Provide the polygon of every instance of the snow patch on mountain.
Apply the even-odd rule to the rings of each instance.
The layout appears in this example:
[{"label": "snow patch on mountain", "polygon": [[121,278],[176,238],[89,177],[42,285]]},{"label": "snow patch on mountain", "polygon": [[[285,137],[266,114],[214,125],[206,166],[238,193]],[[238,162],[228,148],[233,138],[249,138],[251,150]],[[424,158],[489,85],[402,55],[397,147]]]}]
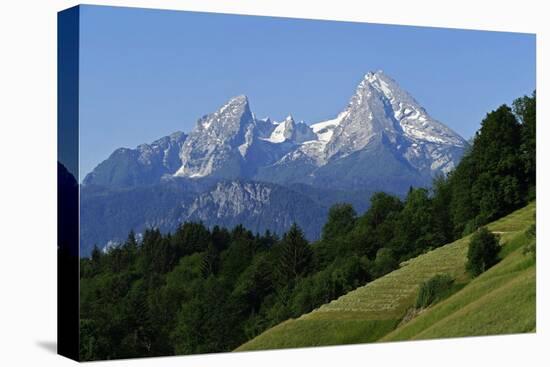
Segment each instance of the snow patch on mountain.
[{"label": "snow patch on mountain", "polygon": [[278,144],[288,142],[295,144],[298,144],[317,139],[315,134],[309,126],[302,121],[296,123],[292,116],[288,115],[283,122],[274,122],[275,127],[269,137],[260,139],[271,143]]},{"label": "snow patch on mountain", "polygon": [[284,121],[277,123],[275,128],[269,137],[261,139],[272,143],[281,143],[291,138],[293,133],[294,127],[294,120],[290,114]]},{"label": "snow patch on mountain", "polygon": [[339,126],[342,121],[347,115],[350,112],[346,111],[341,113],[335,118],[310,125],[313,131],[317,136],[317,139],[322,142],[328,142],[331,138],[336,127]]}]

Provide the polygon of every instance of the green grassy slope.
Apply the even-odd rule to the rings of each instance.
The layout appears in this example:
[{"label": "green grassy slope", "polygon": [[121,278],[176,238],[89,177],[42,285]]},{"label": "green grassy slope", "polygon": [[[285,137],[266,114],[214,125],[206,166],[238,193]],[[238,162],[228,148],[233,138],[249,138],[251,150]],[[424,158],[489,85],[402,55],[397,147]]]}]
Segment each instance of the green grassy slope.
[{"label": "green grassy slope", "polygon": [[[347,294],[297,319],[288,320],[270,329],[238,348],[239,351],[359,343],[380,341],[401,340],[524,332],[532,331],[535,327],[535,263],[532,257],[522,254],[523,247],[527,242],[524,232],[534,221],[535,204],[531,204],[489,225],[489,230],[500,233],[503,246],[501,254],[503,260],[481,276],[470,281],[464,268],[469,240],[468,236],[403,263],[401,268]],[[401,321],[407,312],[413,307],[419,284],[439,273],[448,273],[465,286],[448,298],[422,312],[408,322]]]}]

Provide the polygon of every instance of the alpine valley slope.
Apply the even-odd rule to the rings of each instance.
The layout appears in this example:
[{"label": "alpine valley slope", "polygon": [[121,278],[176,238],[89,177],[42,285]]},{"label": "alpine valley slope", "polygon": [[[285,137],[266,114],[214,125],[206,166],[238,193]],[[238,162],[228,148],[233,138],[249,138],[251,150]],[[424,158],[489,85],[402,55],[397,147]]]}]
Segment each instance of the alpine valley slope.
[{"label": "alpine valley slope", "polygon": [[[532,204],[488,225],[489,230],[501,233],[502,248],[501,253],[502,261],[471,281],[465,272],[466,257],[470,235],[403,263],[400,268],[317,309],[296,319],[290,319],[268,330],[239,347],[237,351],[272,349],[374,342],[381,341],[406,340],[531,332],[536,329],[536,311],[535,260],[531,254],[524,254],[523,249],[531,241],[524,232],[534,223],[535,204]],[[444,273],[452,275],[460,286],[458,291],[442,301],[423,310],[409,321],[405,317],[413,307],[420,284],[435,275]]]},{"label": "alpine valley slope", "polygon": [[[290,116],[280,122],[257,118],[251,110],[248,98],[243,95],[232,98],[217,111],[199,119],[194,129],[188,135],[178,132],[149,144],[142,144],[135,149],[119,148],[83,179],[81,191],[82,206],[83,256],[87,255],[94,244],[102,246],[109,240],[122,241],[131,229],[140,231],[149,226],[158,226],[164,230],[173,230],[179,222],[187,220],[204,220],[208,224],[230,224],[236,213],[246,213],[238,217],[246,227],[254,231],[272,230],[281,233],[294,221],[304,228],[309,239],[317,239],[329,206],[338,201],[350,202],[358,211],[365,210],[371,193],[381,190],[400,195],[405,194],[410,186],[429,186],[434,176],[453,170],[469,145],[465,140],[446,126],[430,117],[412,96],[400,88],[396,82],[379,70],[364,76],[346,108],[334,119],[312,124],[297,122]],[[298,195],[302,197],[304,206],[292,205]],[[156,209],[154,218],[147,216],[151,205]],[[230,202],[223,197],[239,198],[237,202]],[[305,222],[300,218],[314,216]],[[166,187],[170,188],[169,193],[163,194]],[[116,221],[116,226],[104,224]],[[128,212],[143,210],[142,214]],[[235,196],[235,189],[243,194]],[[142,196],[147,192],[156,194]]]}]

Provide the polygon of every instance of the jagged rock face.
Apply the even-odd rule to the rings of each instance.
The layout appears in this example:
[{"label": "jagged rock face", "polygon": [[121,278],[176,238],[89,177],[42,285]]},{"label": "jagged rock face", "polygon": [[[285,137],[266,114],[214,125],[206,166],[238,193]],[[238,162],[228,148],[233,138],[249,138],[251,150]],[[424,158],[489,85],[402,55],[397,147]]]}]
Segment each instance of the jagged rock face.
[{"label": "jagged rock face", "polygon": [[[174,231],[178,225],[186,221],[200,221],[209,226],[219,225],[229,228],[241,224],[250,230],[261,233],[268,229],[281,235],[295,222],[301,227],[308,238],[313,240],[319,237],[328,208],[309,196],[312,193],[308,190],[297,191],[277,184],[237,180],[214,182],[202,179],[177,178],[152,186],[144,186],[121,190],[113,190],[95,186],[84,186],[81,191],[81,225],[80,229],[81,247],[81,256],[89,256],[95,243],[102,248],[112,243],[122,243],[132,228],[138,234],[149,228],[157,228],[164,232]],[[337,198],[332,198],[330,202],[335,202]]]},{"label": "jagged rock face", "polygon": [[239,96],[232,99],[218,111],[204,117],[199,120],[195,129],[183,145],[180,156],[182,164],[174,176],[188,177],[192,178],[210,176],[230,178],[239,176],[241,166],[248,147],[251,143],[254,126],[254,120],[246,96]]},{"label": "jagged rock face", "polygon": [[254,176],[258,168],[272,164],[304,142],[318,139],[311,128],[303,122],[296,123],[291,115],[281,122],[273,122],[269,119],[256,119],[250,111],[248,100],[244,95],[232,99],[216,112],[199,120],[196,128],[190,135],[183,147],[181,154],[182,166],[174,175],[180,177],[197,178],[206,176],[224,178],[250,178]]},{"label": "jagged rock face", "polygon": [[252,231],[262,233],[266,230],[279,234],[285,233],[293,223],[297,223],[303,230],[308,239],[315,239],[319,238],[321,228],[329,206],[322,205],[306,195],[293,189],[275,184],[236,180],[237,181],[220,181],[211,189],[197,196],[190,205],[185,206],[182,219],[200,221],[210,224],[216,223],[231,227],[243,224]]},{"label": "jagged rock face", "polygon": [[358,87],[347,108],[340,124],[336,127],[326,152],[328,158],[344,156],[364,148],[377,136],[384,135],[395,148],[396,152],[418,170],[434,173],[441,172],[449,172],[455,165],[461,157],[460,151],[464,150],[467,145],[465,140],[446,126],[430,117],[422,106],[418,104],[410,94],[400,88],[396,82],[381,72],[367,74]]},{"label": "jagged rock face", "polygon": [[236,181],[230,182],[219,182],[214,189],[198,196],[186,209],[186,217],[193,217],[204,221],[213,218],[236,217],[244,213],[251,214],[261,214],[263,208],[269,205],[272,188],[263,184],[251,182],[243,183]]},{"label": "jagged rock face", "polygon": [[94,185],[110,187],[129,187],[143,185],[156,184],[166,175],[171,176],[182,164],[179,154],[186,139],[187,135],[181,132],[177,132],[157,140],[150,144],[141,144],[136,149],[120,148],[114,151],[109,158],[98,165],[92,172],[87,175],[83,181],[84,185]]}]

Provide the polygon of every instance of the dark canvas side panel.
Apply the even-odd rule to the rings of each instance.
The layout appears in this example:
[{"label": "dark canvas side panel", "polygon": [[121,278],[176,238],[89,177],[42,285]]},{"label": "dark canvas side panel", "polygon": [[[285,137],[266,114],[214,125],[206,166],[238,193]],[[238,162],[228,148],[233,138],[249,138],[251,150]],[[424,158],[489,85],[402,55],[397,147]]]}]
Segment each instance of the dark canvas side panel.
[{"label": "dark canvas side panel", "polygon": [[58,314],[58,336],[57,345],[59,354],[75,360],[79,360],[79,191],[78,182],[79,160],[79,129],[78,125],[79,107],[79,7],[74,7],[58,13],[58,170],[58,250],[58,282],[57,286]]}]

